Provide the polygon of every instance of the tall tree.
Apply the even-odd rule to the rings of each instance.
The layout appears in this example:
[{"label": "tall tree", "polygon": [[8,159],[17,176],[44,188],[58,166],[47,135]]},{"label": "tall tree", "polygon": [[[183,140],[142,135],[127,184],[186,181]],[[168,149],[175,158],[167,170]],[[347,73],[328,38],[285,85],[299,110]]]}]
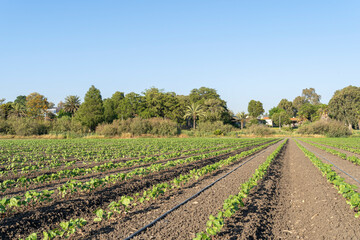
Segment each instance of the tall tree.
[{"label": "tall tree", "polygon": [[12,108],[11,115],[18,117],[25,117],[27,115],[26,110],[26,106],[20,103],[15,103],[15,101],[12,105]]},{"label": "tall tree", "polygon": [[198,103],[202,104],[208,99],[220,99],[220,96],[215,89],[205,87],[201,87],[198,89],[194,89],[190,91],[189,97],[191,102],[195,103],[200,102]]},{"label": "tall tree", "polygon": [[75,115],[76,119],[78,119],[83,125],[87,127],[91,130],[95,130],[96,126],[104,120],[104,110],[102,98],[101,94],[99,89],[98,89],[94,87],[96,86],[92,85],[86,94],[83,102],[78,110]]},{"label": "tall tree", "polygon": [[116,110],[122,102],[122,101],[125,97],[123,92],[120,92],[118,91],[114,93],[111,98],[107,99],[104,100],[104,117],[105,121],[110,123],[111,122],[115,119],[117,119],[119,118],[117,114]]},{"label": "tall tree", "polygon": [[67,112],[71,114],[72,115],[79,109],[81,104],[80,99],[78,96],[74,95],[70,95],[65,98],[65,102],[63,106],[65,112]]},{"label": "tall tree", "polygon": [[307,104],[302,105],[300,109],[299,108],[298,116],[303,120],[314,121],[318,119],[317,111],[318,109],[318,105],[314,105],[309,103],[305,103]]},{"label": "tall tree", "polygon": [[290,116],[294,116],[295,111],[293,110],[295,110],[291,101],[286,100],[288,99],[283,99],[279,102],[278,107],[279,108],[285,110],[288,115]]},{"label": "tall tree", "polygon": [[307,88],[302,90],[302,97],[304,97],[305,101],[306,101],[314,105],[316,105],[320,103],[321,96],[316,93],[314,88]]},{"label": "tall tree", "polygon": [[187,109],[184,116],[185,120],[187,118],[192,118],[193,122],[193,128],[196,129],[196,119],[201,116],[205,116],[205,113],[202,108],[202,105],[201,105],[197,103],[192,103],[191,105],[187,106]]},{"label": "tall tree", "polygon": [[11,112],[13,108],[13,106],[12,102],[6,102],[8,103],[4,103],[0,105],[0,116],[5,119],[7,119]]},{"label": "tall tree", "polygon": [[330,100],[328,105],[330,117],[334,118],[338,120],[343,121],[348,125],[349,129],[352,129],[353,126],[358,123],[358,115],[357,113],[360,109],[360,87],[349,86],[335,92],[333,96]]},{"label": "tall tree", "polygon": [[26,106],[26,96],[24,95],[21,95],[17,96],[17,97],[14,101],[15,105],[17,103],[22,105],[25,106]]},{"label": "tall tree", "polygon": [[38,93],[35,92],[30,94],[26,97],[26,102],[27,114],[31,117],[35,117],[39,118],[44,117],[45,113],[46,115],[46,111],[49,107],[49,103],[46,97]]},{"label": "tall tree", "polygon": [[280,112],[284,111],[284,110],[278,107],[274,107],[270,109],[269,112],[269,117],[272,118],[272,115],[276,113],[280,113]]},{"label": "tall tree", "polygon": [[305,105],[303,104],[308,103],[303,96],[297,96],[293,101],[292,103],[295,110],[295,114],[296,116],[302,105]]},{"label": "tall tree", "polygon": [[280,127],[284,125],[290,124],[291,122],[290,117],[285,110],[283,110],[281,111],[273,114],[271,120],[272,118],[272,122],[276,125]]},{"label": "tall tree", "polygon": [[126,94],[124,99],[122,99],[119,105],[115,111],[119,119],[125,120],[123,119],[133,118],[140,115],[144,108],[144,100],[143,96],[133,92]]},{"label": "tall tree", "polygon": [[248,105],[248,111],[250,116],[254,118],[256,118],[260,115],[264,113],[264,111],[263,104],[259,101],[251,100]]}]

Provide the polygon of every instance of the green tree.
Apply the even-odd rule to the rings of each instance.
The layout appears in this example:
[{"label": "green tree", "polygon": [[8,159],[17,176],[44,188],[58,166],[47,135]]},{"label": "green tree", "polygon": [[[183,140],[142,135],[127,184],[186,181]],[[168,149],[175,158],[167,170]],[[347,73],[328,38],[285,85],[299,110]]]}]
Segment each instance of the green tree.
[{"label": "green tree", "polygon": [[118,119],[119,118],[116,110],[122,102],[122,101],[125,97],[123,92],[120,92],[118,91],[114,93],[111,98],[107,99],[104,100],[104,118],[106,122],[111,123],[114,119]]},{"label": "green tree", "polygon": [[291,121],[290,116],[285,112],[287,111],[283,110],[281,111],[273,114],[271,119],[274,124],[280,127],[284,125],[287,125],[291,123]]},{"label": "green tree", "polygon": [[348,125],[349,129],[352,129],[353,126],[358,123],[358,113],[357,113],[360,109],[360,87],[349,86],[335,92],[333,96],[330,100],[328,105],[329,111],[329,116],[338,120],[343,121]]},{"label": "green tree", "polygon": [[202,105],[201,105],[197,103],[192,103],[191,105],[187,106],[187,109],[184,116],[185,120],[187,118],[191,118],[193,121],[193,128],[196,129],[196,119],[201,116],[205,116],[205,113],[202,108]]},{"label": "green tree", "polygon": [[194,103],[204,104],[205,100],[210,99],[220,99],[220,96],[215,89],[205,87],[201,87],[198,89],[192,89],[189,95],[190,101]]},{"label": "green tree", "polygon": [[14,104],[19,104],[25,107],[26,105],[26,96],[24,95],[20,95],[14,100]]},{"label": "green tree", "polygon": [[35,92],[30,94],[26,97],[26,102],[27,114],[31,117],[40,118],[45,116],[46,112],[49,107],[49,103],[46,97],[38,93]]},{"label": "green tree", "polygon": [[73,116],[78,109],[80,108],[81,102],[79,97],[78,96],[70,95],[65,98],[65,103],[63,105],[64,111],[69,113]]},{"label": "green tree", "polygon": [[272,115],[276,113],[280,113],[280,112],[284,111],[284,110],[278,107],[274,107],[270,109],[269,112],[269,117],[272,118]]},{"label": "green tree", "polygon": [[119,105],[116,109],[115,111],[119,119],[124,120],[129,118],[133,118],[137,116],[140,116],[145,107],[144,104],[144,100],[143,96],[133,92],[126,94],[124,99],[121,100]]},{"label": "green tree", "polygon": [[97,125],[103,121],[104,119],[104,110],[102,98],[100,91],[92,85],[86,94],[83,102],[78,110],[75,115],[76,119],[78,119],[82,124],[83,125],[87,127],[91,130],[94,131]]},{"label": "green tree", "polygon": [[244,127],[244,123],[248,115],[249,114],[247,114],[243,111],[239,113],[237,113],[235,117],[236,121],[240,122],[241,126],[241,129],[245,128]]},{"label": "green tree", "polygon": [[248,111],[250,116],[254,118],[256,118],[260,115],[264,113],[264,111],[263,104],[259,101],[251,100],[248,105]]},{"label": "green tree", "polygon": [[293,101],[292,103],[294,108],[295,116],[296,116],[302,105],[305,105],[303,104],[308,103],[303,96],[297,96]]},{"label": "green tree", "polygon": [[294,116],[295,110],[291,101],[289,101],[286,99],[282,99],[279,103],[277,107],[286,111],[286,113],[290,116]]},{"label": "green tree", "polygon": [[309,103],[305,103],[307,104],[302,105],[300,109],[299,110],[298,115],[301,119],[305,120],[314,121],[318,119],[317,111],[319,107]]},{"label": "green tree", "polygon": [[311,104],[316,105],[320,103],[321,96],[316,93],[314,88],[307,88],[302,90],[302,96],[305,100],[307,102]]},{"label": "green tree", "polygon": [[4,103],[0,105],[0,116],[2,116],[2,118],[7,119],[11,112],[13,108],[12,104],[13,105],[11,102],[6,102],[8,103]]},{"label": "green tree", "polygon": [[12,109],[11,114],[12,115],[16,117],[25,117],[27,114],[26,109],[26,105],[24,105],[18,102],[16,104],[15,101],[12,105]]}]

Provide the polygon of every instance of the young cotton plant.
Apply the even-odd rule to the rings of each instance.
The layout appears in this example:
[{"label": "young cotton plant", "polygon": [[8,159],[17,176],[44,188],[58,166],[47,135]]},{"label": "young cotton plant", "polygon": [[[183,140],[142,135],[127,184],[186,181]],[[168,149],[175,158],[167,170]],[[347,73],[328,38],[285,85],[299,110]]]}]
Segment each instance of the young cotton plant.
[{"label": "young cotton plant", "polygon": [[232,217],[239,208],[244,206],[243,200],[247,197],[253,187],[255,187],[258,183],[265,175],[272,161],[277,157],[281,150],[284,146],[288,140],[285,140],[278,148],[267,157],[266,161],[262,164],[256,169],[254,174],[245,183],[241,184],[240,188],[240,192],[236,195],[230,195],[224,202],[223,209],[217,213],[217,217],[210,215],[206,225],[206,233],[202,232],[198,233],[194,239],[195,240],[207,240],[212,238],[210,237],[219,233],[224,226],[225,218]]},{"label": "young cotton plant", "polygon": [[344,178],[340,177],[331,167],[333,166],[330,164],[325,164],[311,152],[297,142],[296,141],[297,146],[301,149],[314,165],[321,171],[323,176],[327,178],[328,182],[332,183],[341,195],[347,200],[346,202],[350,205],[351,209],[354,209],[356,218],[360,217],[360,194],[356,190],[357,187],[348,183],[344,181]]}]

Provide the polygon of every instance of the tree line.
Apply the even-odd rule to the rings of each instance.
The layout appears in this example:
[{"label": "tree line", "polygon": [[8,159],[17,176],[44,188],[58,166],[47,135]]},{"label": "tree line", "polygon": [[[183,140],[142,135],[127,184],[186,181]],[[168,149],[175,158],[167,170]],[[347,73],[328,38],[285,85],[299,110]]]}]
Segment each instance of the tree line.
[{"label": "tree line", "polygon": [[204,87],[194,89],[187,95],[178,95],[173,92],[169,92],[153,87],[144,91],[140,94],[133,92],[126,94],[117,90],[110,98],[103,99],[100,90],[93,86],[91,86],[85,95],[83,103],[80,101],[80,97],[72,95],[68,96],[62,101],[57,104],[57,116],[51,114],[48,110],[56,105],[48,101],[46,97],[38,93],[32,93],[27,96],[18,96],[14,102],[5,102],[3,98],[0,103],[0,117],[4,120],[15,118],[27,118],[41,120],[65,121],[63,119],[79,124],[93,132],[99,124],[106,123],[111,123],[115,120],[125,120],[133,118],[149,119],[154,118],[158,118],[170,120],[178,124],[179,127],[185,128],[196,127],[196,122],[199,118],[203,121],[213,122],[220,121],[225,124],[231,123],[232,114],[227,107],[226,101],[222,99],[215,89]]},{"label": "tree line", "polygon": [[[131,119],[150,119],[155,118],[169,120],[181,128],[197,127],[197,121],[210,123],[225,124],[244,128],[245,122],[247,126],[259,123],[260,116],[264,114],[263,104],[259,101],[251,100],[248,104],[248,113],[242,112],[234,114],[228,109],[226,101],[222,99],[215,89],[204,87],[192,89],[188,95],[179,95],[173,92],[169,92],[153,87],[139,94],[134,92],[126,93],[117,91],[109,98],[102,99],[100,90],[92,85],[85,95],[83,103],[78,96],[70,95],[56,105],[57,115],[51,113],[47,110],[56,106],[40,93],[32,93],[27,96],[20,95],[13,102],[0,99],[0,133],[23,134],[31,134],[26,129],[38,122],[48,122],[47,127],[58,132],[67,131],[84,132],[95,131],[100,124],[110,124],[116,121],[125,121]],[[314,122],[320,119],[333,119],[344,122],[350,129],[360,127],[360,88],[355,86],[349,86],[335,92],[328,104],[320,103],[321,97],[313,88],[303,89],[301,95],[296,97],[291,101],[283,99],[274,107],[270,109],[268,115],[276,126],[291,124],[291,118],[295,117],[301,122]],[[44,126],[40,126],[38,132],[46,132]]]}]

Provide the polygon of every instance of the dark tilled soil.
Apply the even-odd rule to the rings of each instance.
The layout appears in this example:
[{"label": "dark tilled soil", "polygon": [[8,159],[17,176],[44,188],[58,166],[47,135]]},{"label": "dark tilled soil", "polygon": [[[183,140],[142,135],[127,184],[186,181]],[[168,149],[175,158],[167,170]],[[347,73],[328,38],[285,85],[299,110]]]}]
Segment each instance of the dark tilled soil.
[{"label": "dark tilled soil", "polygon": [[327,182],[320,172],[303,153],[291,139],[285,153],[280,162],[276,161],[268,175],[255,191],[250,194],[245,207],[238,212],[234,217],[226,222],[226,226],[221,233],[216,239],[360,239],[360,221],[354,217],[354,213],[344,199],[331,184]]},{"label": "dark tilled soil", "polygon": [[[137,168],[142,167],[147,167],[153,164],[164,163],[170,161],[181,159],[190,158],[188,157],[199,155],[199,153],[194,154],[161,160],[155,161],[151,163],[140,163],[131,167],[125,167],[113,169],[107,171],[91,173],[79,176],[66,178],[62,178],[58,180],[48,181],[50,182],[36,184],[32,184],[26,188],[22,187],[16,187],[7,189],[4,193],[0,193],[0,197],[11,197],[15,195],[24,194],[26,191],[31,190],[41,191],[46,189],[47,190],[53,190],[70,180],[74,179],[82,182],[90,180],[92,178],[100,178],[111,174],[115,174],[123,172],[128,172]],[[27,178],[33,178],[39,176],[39,172],[32,172],[34,173],[28,174]],[[46,172],[45,174],[51,174],[61,170],[69,169],[65,167],[57,168],[55,172],[53,171]],[[87,168],[93,167],[97,165],[103,164],[106,162],[100,162],[100,163],[83,166]],[[217,150],[208,151],[204,153],[216,152],[223,150],[229,149],[229,147],[225,147],[225,148]],[[114,163],[121,162],[125,162],[128,160],[119,160],[115,161],[111,161]],[[137,159],[136,157],[132,159]],[[41,176],[44,172],[40,174]]]},{"label": "dark tilled soil", "polygon": [[[301,142],[304,146],[312,152],[321,160],[325,163],[328,164],[332,164],[330,163],[324,159],[325,157],[328,161],[329,160],[339,168],[346,172],[359,181],[360,181],[360,166],[353,163],[347,160],[343,159],[339,157],[326,152],[326,151],[322,150],[304,142]],[[337,174],[344,178],[346,182],[358,186],[360,190],[360,183],[356,181],[338,169],[334,167],[332,167],[333,170],[337,172]]]},{"label": "dark tilled soil", "polygon": [[267,174],[261,182],[251,192],[244,202],[245,206],[232,217],[226,220],[225,226],[219,234],[214,239],[275,239],[272,230],[277,206],[279,202],[279,184],[282,176],[284,165],[284,157],[287,146],[285,146],[279,156],[273,162],[270,166]]},{"label": "dark tilled soil", "polygon": [[322,143],[314,142],[312,142],[318,144],[325,147],[333,149],[346,154],[348,156],[355,156],[359,158],[360,158],[360,154],[355,153],[345,150],[338,148],[328,145]]},{"label": "dark tilled soil", "polygon": [[33,232],[41,232],[46,229],[53,228],[61,221],[68,220],[71,218],[84,217],[89,220],[94,217],[93,212],[104,205],[117,200],[123,195],[129,195],[140,191],[158,183],[168,181],[182,174],[188,173],[191,169],[198,168],[211,164],[244,151],[248,150],[254,147],[253,146],[223,155],[207,159],[201,160],[174,168],[150,174],[142,178],[136,177],[128,181],[118,183],[112,186],[97,190],[86,195],[74,196],[69,200],[65,200],[58,198],[54,201],[46,205],[37,208],[33,210],[25,211],[21,212],[10,217],[5,218],[0,221],[0,236],[4,239],[12,239],[26,236]]},{"label": "dark tilled soil", "polygon": [[[202,193],[194,199],[177,209],[145,232],[135,237],[134,239],[189,239],[195,236],[197,232],[203,230],[210,214],[216,214],[222,206],[224,201],[229,195],[238,193],[240,184],[248,179],[252,175],[255,170],[278,145],[278,144],[268,147],[268,151],[259,153],[255,158],[231,174],[214,185],[209,189]],[[125,221],[114,223],[109,226],[98,231],[94,231],[93,235],[84,237],[84,239],[115,239],[124,238],[152,221],[162,214],[194,194],[238,165],[239,163],[228,169],[220,175],[212,175],[206,179],[192,185],[188,188],[181,189],[180,194],[165,198],[159,199],[146,209],[138,212]]]}]

